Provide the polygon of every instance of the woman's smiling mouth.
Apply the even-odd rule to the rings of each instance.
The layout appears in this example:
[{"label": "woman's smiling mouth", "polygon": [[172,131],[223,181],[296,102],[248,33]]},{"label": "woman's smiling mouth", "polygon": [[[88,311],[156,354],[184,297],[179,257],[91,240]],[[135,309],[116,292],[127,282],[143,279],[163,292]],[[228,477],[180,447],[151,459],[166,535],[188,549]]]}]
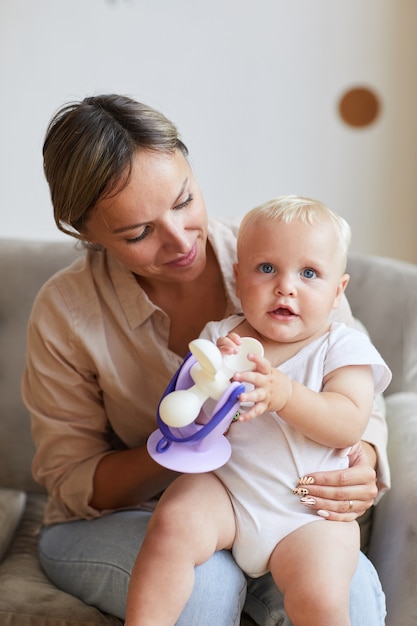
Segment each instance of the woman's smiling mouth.
[{"label": "woman's smiling mouth", "polygon": [[166,265],[172,267],[188,267],[192,265],[197,255],[197,243],[194,244],[190,251],[185,255],[173,261],[167,263]]}]

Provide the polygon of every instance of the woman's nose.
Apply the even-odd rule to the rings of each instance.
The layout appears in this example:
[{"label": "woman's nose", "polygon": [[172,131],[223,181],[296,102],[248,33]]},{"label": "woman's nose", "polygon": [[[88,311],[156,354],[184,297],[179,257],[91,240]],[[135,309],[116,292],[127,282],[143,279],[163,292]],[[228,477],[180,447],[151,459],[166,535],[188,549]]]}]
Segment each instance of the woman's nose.
[{"label": "woman's nose", "polygon": [[170,222],[172,223],[165,224],[163,230],[163,238],[165,245],[174,246],[184,252],[188,251],[189,243],[186,231],[182,225],[177,224]]}]

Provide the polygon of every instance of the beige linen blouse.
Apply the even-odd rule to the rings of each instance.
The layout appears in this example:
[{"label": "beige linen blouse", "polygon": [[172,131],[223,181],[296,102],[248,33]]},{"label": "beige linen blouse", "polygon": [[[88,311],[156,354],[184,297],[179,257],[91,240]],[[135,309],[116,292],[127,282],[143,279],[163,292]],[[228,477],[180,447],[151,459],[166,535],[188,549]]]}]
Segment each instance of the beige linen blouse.
[{"label": "beige linen blouse", "polygon": [[[22,384],[22,396],[32,418],[32,433],[36,449],[33,465],[33,473],[36,480],[47,488],[49,499],[44,522],[48,524],[83,518],[91,519],[109,512],[94,510],[89,503],[92,495],[94,471],[102,457],[117,448],[141,446],[156,427],[156,407],[170,379],[182,362],[182,358],[168,349],[169,319],[165,312],[153,304],[137,283],[132,273],[106,251],[89,251],[69,267],[54,275],[41,289],[35,301],[28,326],[27,361]],[[233,263],[235,259],[236,228],[210,219],[209,237],[221,269],[228,301],[227,315],[241,311],[234,289]],[[388,467],[385,454],[386,432],[383,411],[373,417],[365,439],[376,445],[379,455],[379,478],[382,488],[388,483]],[[338,312],[338,318],[348,323],[352,319],[346,299]]]}]

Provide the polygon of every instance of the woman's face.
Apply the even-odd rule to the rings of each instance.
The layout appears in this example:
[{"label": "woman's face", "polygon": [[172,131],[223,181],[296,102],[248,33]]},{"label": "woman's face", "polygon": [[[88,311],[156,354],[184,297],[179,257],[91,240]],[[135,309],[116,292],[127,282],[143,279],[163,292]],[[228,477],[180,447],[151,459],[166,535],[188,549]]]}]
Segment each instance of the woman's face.
[{"label": "woman's face", "polygon": [[99,201],[86,222],[85,234],[91,242],[105,248],[135,274],[145,279],[172,282],[187,282],[196,278],[203,272],[206,262],[207,216],[203,197],[187,161],[181,151],[177,150],[171,155],[154,152],[138,152],[134,160],[128,184],[118,192]]}]

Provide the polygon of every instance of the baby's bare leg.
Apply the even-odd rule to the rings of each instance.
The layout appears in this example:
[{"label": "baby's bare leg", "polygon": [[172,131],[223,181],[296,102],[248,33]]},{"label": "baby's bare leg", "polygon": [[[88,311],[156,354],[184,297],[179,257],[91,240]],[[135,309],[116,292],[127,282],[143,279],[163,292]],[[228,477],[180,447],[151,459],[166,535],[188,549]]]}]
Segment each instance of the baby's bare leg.
[{"label": "baby's bare leg", "polygon": [[294,626],[350,626],[349,605],[350,582],[357,565],[359,553],[359,528],[356,522],[343,522],[326,521],[322,522],[313,522],[295,531],[283,539],[275,548],[270,559],[269,568],[276,583],[284,595],[284,604],[286,611]]},{"label": "baby's bare leg", "polygon": [[134,566],[129,587],[126,612],[126,626],[174,626],[191,594],[194,582],[194,567],[208,560],[215,551],[231,547],[235,536],[235,523],[233,509],[228,495],[222,483],[212,474],[201,474],[197,475],[183,475],[174,481],[163,495],[151,519],[145,539]]}]

